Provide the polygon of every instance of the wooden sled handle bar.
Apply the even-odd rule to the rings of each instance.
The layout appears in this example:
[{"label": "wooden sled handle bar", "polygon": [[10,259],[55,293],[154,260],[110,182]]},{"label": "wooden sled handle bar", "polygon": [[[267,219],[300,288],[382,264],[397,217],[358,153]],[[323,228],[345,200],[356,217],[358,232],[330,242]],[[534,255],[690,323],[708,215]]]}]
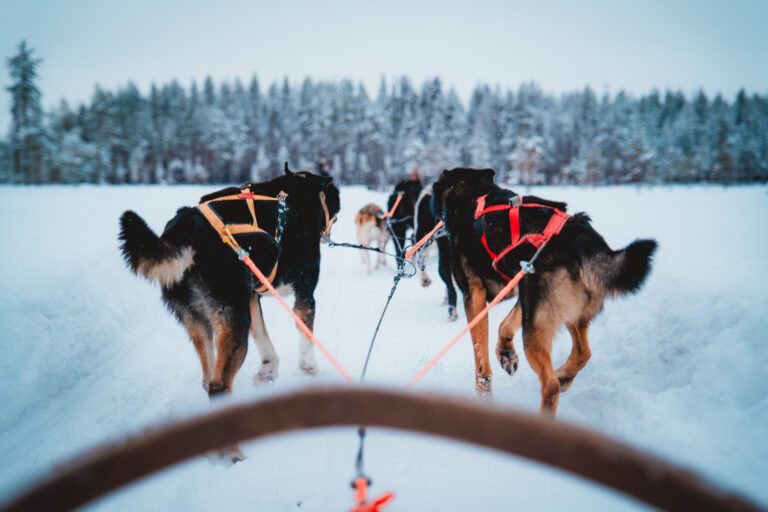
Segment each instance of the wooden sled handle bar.
[{"label": "wooden sled handle bar", "polygon": [[720,491],[694,474],[592,431],[548,418],[465,399],[393,390],[346,386],[342,387],[321,387],[293,392],[261,400],[218,408],[212,412],[148,430],[123,440],[102,446],[57,468],[40,483],[0,507],[0,511],[67,510],[78,507],[153,472],[198,455],[235,443],[281,433],[318,427],[364,425],[406,430],[439,436],[506,452],[566,471],[619,491],[655,507],[668,510],[725,511],[761,510],[741,497]]}]

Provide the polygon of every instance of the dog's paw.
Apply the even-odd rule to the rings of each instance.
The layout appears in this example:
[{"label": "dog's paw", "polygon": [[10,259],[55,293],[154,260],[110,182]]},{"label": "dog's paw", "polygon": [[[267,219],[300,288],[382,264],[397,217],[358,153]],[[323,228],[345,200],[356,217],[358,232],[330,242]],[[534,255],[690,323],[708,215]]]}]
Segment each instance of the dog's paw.
[{"label": "dog's paw", "polygon": [[514,374],[518,368],[519,360],[518,356],[514,350],[502,350],[498,352],[498,360],[502,368],[510,375],[514,375]]},{"label": "dog's paw", "polygon": [[448,320],[452,322],[457,320],[458,319],[458,315],[457,308],[453,306],[449,306],[448,313]]},{"label": "dog's paw", "polygon": [[560,385],[560,391],[563,392],[568,390],[571,386],[574,380],[574,376],[567,375],[563,372],[556,372],[556,376]]},{"label": "dog's paw", "polygon": [[239,462],[246,460],[246,457],[238,445],[234,445],[212,452],[208,456],[209,461],[212,465],[227,466],[231,466]]},{"label": "dog's paw", "polygon": [[299,367],[305,374],[313,376],[317,375],[318,371],[318,367],[317,362],[314,356],[302,358],[299,362]]},{"label": "dog's paw", "polygon": [[478,398],[483,399],[492,399],[492,379],[490,375],[486,376],[476,376],[476,394]]},{"label": "dog's paw", "polygon": [[430,278],[426,277],[424,277],[421,279],[421,283],[422,287],[426,287],[430,286],[432,282]]},{"label": "dog's paw", "polygon": [[254,376],[254,383],[258,385],[263,384],[270,384],[277,380],[278,376],[278,372],[277,368],[273,365],[262,365]]}]

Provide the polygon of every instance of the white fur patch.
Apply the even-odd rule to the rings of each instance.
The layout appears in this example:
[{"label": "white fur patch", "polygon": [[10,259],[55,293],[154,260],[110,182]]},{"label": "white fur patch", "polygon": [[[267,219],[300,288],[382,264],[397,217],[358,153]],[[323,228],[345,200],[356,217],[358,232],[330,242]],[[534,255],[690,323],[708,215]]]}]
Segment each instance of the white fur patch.
[{"label": "white fur patch", "polygon": [[185,247],[174,257],[166,259],[160,262],[156,262],[149,260],[142,261],[137,268],[137,272],[151,281],[156,281],[165,287],[173,285],[182,279],[185,272],[193,263],[194,259],[194,250],[190,247]]},{"label": "white fur patch", "polygon": [[294,291],[292,286],[288,284],[282,284],[276,288],[276,290],[280,296],[285,297],[292,295]]}]

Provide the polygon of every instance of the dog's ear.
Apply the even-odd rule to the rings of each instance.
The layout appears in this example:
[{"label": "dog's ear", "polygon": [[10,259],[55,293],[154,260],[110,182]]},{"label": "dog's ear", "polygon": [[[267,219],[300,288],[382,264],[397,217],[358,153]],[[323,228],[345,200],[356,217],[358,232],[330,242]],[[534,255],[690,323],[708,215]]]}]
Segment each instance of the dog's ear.
[{"label": "dog's ear", "polygon": [[494,182],[495,170],[490,168],[485,169],[481,169],[477,171],[480,175],[481,181],[491,184]]},{"label": "dog's ear", "polygon": [[328,186],[332,184],[333,180],[333,178],[329,176],[321,176],[320,179],[321,189],[325,190]]},{"label": "dog's ear", "polygon": [[287,160],[284,164],[284,172],[286,176],[290,176],[294,174],[289,170],[289,166]]}]

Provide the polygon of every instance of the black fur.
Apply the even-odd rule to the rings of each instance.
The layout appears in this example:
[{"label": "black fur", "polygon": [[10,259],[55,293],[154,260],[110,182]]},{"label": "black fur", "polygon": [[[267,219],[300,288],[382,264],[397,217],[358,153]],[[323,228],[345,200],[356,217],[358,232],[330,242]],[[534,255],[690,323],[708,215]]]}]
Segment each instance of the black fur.
[{"label": "black fur", "polygon": [[393,192],[388,198],[387,207],[387,211],[391,210],[396,200],[398,193],[403,193],[403,196],[392,216],[390,222],[393,237],[398,257],[398,268],[402,268],[406,247],[408,231],[413,229],[413,221],[415,217],[415,206],[422,189],[422,183],[417,179],[409,179],[398,182]]},{"label": "black fur", "polygon": [[[131,211],[125,212],[120,219],[121,228],[120,235],[122,253],[131,269],[150,268],[158,262],[167,261],[185,250],[192,250],[195,258],[183,271],[183,275],[172,282],[161,283],[163,301],[190,333],[194,341],[193,331],[197,329],[210,341],[215,334],[219,344],[217,357],[224,357],[222,368],[225,375],[215,375],[209,367],[207,376],[204,361],[204,384],[211,396],[228,390],[247,349],[248,332],[257,318],[252,318],[252,301],[259,301],[255,290],[261,285],[220,237],[198,209],[183,206],[168,223],[162,235],[158,238],[140,217]],[[282,191],[287,193],[287,214],[280,246],[281,254],[273,286],[289,285],[293,289],[297,314],[312,328],[315,306],[314,292],[319,279],[321,235],[327,224],[321,204],[320,191],[324,192],[330,215],[333,219],[340,209],[339,192],[329,177],[321,177],[306,172],[294,173],[287,170],[285,175],[265,183],[249,184],[248,189],[257,194],[275,197]],[[217,328],[224,328],[232,338],[231,355],[222,354],[221,337]],[[257,213],[260,226],[269,232],[276,227],[277,217],[262,216]],[[240,188],[231,187],[202,197],[201,202],[217,197],[238,193]],[[271,356],[263,354],[262,359],[269,361]]]},{"label": "black fur", "polygon": [[[618,251],[612,251],[603,238],[591,225],[590,219],[585,213],[576,213],[566,224],[561,233],[553,238],[537,260],[536,269],[537,273],[564,267],[575,277],[584,263],[595,261],[604,266],[607,273],[605,283],[608,291],[619,293],[633,292],[640,288],[650,271],[652,256],[658,244],[653,240],[639,240]],[[493,181],[494,170],[490,169],[479,170],[459,168],[444,172],[433,188],[435,208],[442,212],[454,249],[461,245],[461,253],[482,278],[503,284],[504,280],[493,268],[488,254],[481,244],[474,225],[475,199],[487,193],[489,202],[514,196],[514,192],[500,188]],[[545,209],[527,208],[521,212],[521,233],[540,233],[546,225],[551,213]],[[494,222],[493,214],[488,214],[485,228],[491,249],[498,250],[509,244],[509,228],[507,222]],[[539,203],[566,211],[566,203],[547,200],[534,196],[525,196],[525,203]],[[518,270],[517,259],[511,268]],[[506,219],[505,213],[499,215],[500,219]],[[532,256],[533,251],[525,256]]]},{"label": "black fur", "polygon": [[627,293],[636,292],[646,280],[650,270],[653,255],[657,247],[657,243],[652,240],[637,240],[622,250],[625,255],[622,267],[613,280],[611,284],[612,288],[618,291]]},{"label": "black fur", "polygon": [[120,220],[121,230],[118,238],[122,241],[121,250],[125,262],[134,272],[138,271],[140,261],[138,254],[150,263],[156,264],[179,256],[179,248],[157,237],[142,218],[134,212],[129,210],[123,213]]},{"label": "black fur", "polygon": [[[446,296],[449,309],[449,319],[454,320],[457,318],[456,306],[457,304],[457,294],[453,282],[450,265],[450,247],[449,240],[445,235],[436,239],[434,242],[437,246],[438,252],[438,271],[440,276],[446,287]],[[414,229],[415,233],[415,239],[420,240],[430,232],[440,220],[439,212],[435,209],[432,190],[426,189],[417,202],[416,221]],[[422,283],[426,286],[430,283]]]}]

